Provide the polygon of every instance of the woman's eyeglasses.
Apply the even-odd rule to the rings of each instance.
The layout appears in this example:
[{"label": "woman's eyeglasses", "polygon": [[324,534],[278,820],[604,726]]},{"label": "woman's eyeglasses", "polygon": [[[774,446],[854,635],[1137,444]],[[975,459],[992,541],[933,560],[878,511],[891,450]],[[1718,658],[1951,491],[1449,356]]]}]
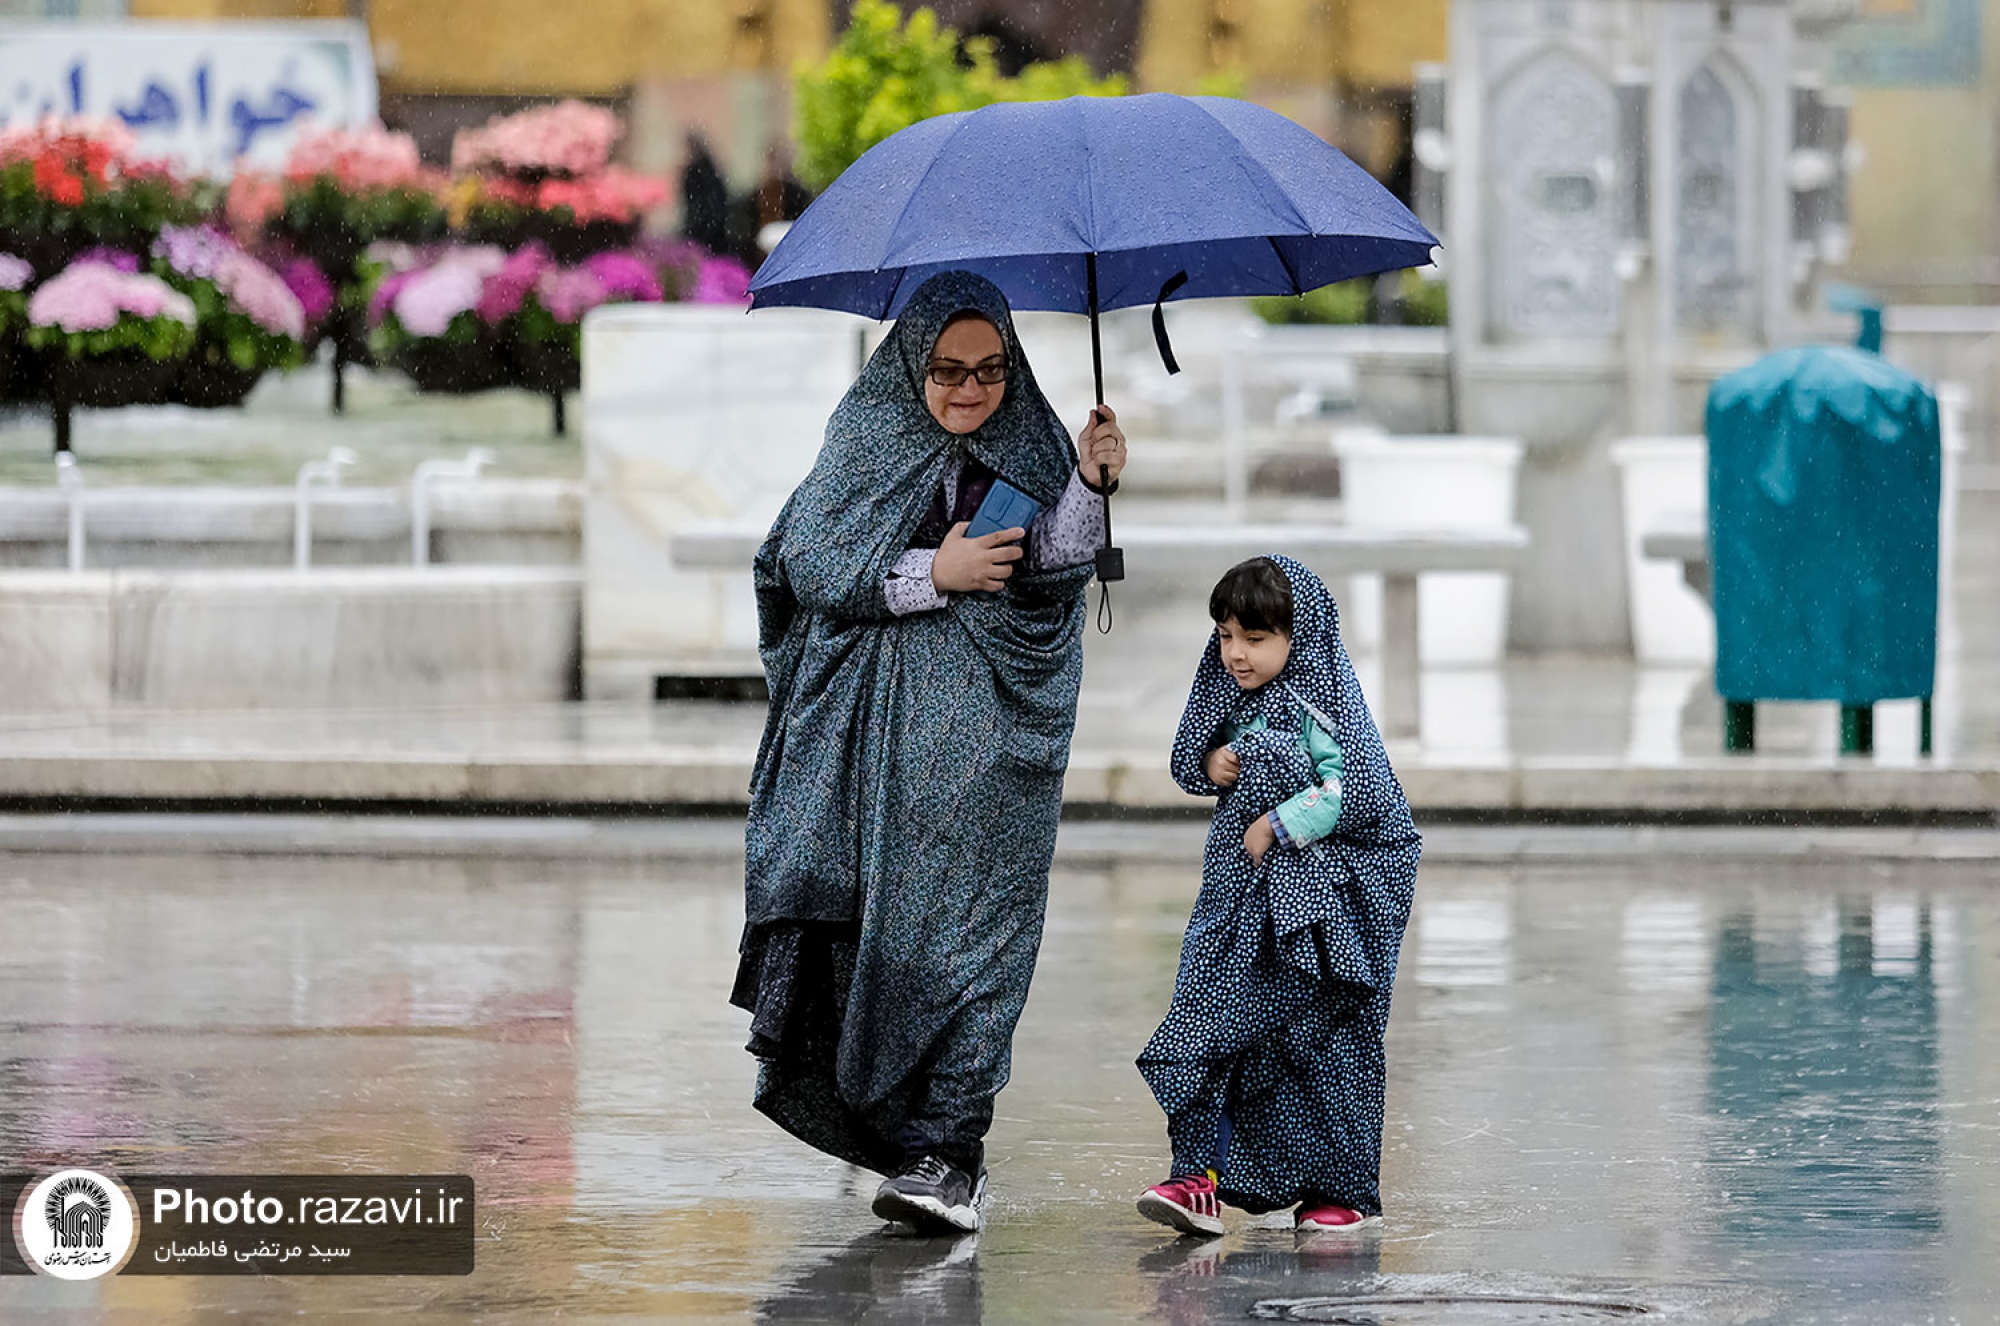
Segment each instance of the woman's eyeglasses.
[{"label": "woman's eyeglasses", "polygon": [[942,388],[952,389],[960,386],[970,377],[982,385],[996,385],[1005,381],[1007,374],[1006,363],[1001,360],[993,360],[971,367],[962,364],[941,362],[931,364],[927,370],[930,381]]}]

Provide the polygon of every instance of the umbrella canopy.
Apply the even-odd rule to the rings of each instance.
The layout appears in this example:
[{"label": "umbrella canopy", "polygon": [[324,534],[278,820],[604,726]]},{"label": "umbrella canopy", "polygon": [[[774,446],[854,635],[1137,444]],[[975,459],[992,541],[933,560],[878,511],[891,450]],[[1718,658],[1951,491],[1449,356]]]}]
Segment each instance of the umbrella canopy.
[{"label": "umbrella canopy", "polygon": [[1000,104],[918,122],[873,147],[843,173],[788,232],[752,280],[753,307],[802,304],[888,319],[930,274],[949,269],[972,270],[995,281],[1015,308],[1089,313],[1176,298],[1299,293],[1349,278],[1428,263],[1436,239],[1387,189],[1318,136],[1279,114],[1231,98],[1149,95]]}]

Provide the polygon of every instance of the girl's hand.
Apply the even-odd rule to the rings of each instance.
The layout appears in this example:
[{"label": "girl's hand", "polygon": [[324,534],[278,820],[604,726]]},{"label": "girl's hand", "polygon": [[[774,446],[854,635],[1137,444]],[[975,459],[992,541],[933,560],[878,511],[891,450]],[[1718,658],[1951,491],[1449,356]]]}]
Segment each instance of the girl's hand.
[{"label": "girl's hand", "polygon": [[1108,471],[1108,479],[1115,483],[1127,461],[1126,440],[1116,422],[1115,412],[1108,406],[1100,404],[1093,409],[1090,422],[1078,437],[1079,471],[1086,481],[1093,486],[1103,486],[1100,469]]},{"label": "girl's hand", "polygon": [[1204,763],[1204,770],[1211,782],[1223,787],[1233,787],[1238,780],[1240,772],[1240,758],[1230,746],[1221,746],[1210,752]]},{"label": "girl's hand", "polygon": [[1276,833],[1269,816],[1265,815],[1253,820],[1246,830],[1244,838],[1244,847],[1255,865],[1261,866],[1264,855],[1276,844]]},{"label": "girl's hand", "polygon": [[1019,542],[1027,532],[1021,528],[996,531],[973,539],[965,536],[968,522],[957,522],[946,535],[932,562],[931,578],[935,588],[942,593],[1001,590],[1012,573],[1014,563],[1024,555]]}]

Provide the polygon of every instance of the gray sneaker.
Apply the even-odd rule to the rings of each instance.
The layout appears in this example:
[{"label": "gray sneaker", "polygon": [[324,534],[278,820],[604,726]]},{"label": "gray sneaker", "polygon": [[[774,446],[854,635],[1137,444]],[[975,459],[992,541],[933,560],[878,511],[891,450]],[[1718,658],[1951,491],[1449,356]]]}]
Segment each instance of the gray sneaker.
[{"label": "gray sneaker", "polygon": [[981,1212],[987,1180],[983,1170],[977,1181],[936,1155],[927,1155],[907,1165],[897,1176],[885,1180],[879,1187],[872,1205],[873,1213],[883,1219],[911,1226],[920,1233],[932,1235],[956,1235],[979,1231],[983,1223]]}]

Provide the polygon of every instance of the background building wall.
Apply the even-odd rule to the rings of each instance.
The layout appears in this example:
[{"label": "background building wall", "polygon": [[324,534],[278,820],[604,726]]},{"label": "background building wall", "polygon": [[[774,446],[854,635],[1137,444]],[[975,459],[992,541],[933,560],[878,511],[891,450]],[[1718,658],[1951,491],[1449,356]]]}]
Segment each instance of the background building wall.
[{"label": "background building wall", "polygon": [[1995,141],[2000,112],[2000,4],[1993,0],[1868,0],[1861,21],[1840,36],[1829,83],[1853,89],[1852,137],[1862,145],[1866,160],[1852,183],[1850,279],[1897,299],[1952,302],[1991,302],[2000,296],[2000,142]]},{"label": "background building wall", "polygon": [[[677,171],[690,133],[702,134],[737,189],[761,179],[787,136],[791,71],[826,52],[852,0],[590,0],[590,22],[547,0],[130,0],[81,4],[77,13],[124,11],[134,18],[367,18],[377,58],[386,118],[417,133],[429,156],[442,156],[456,127],[549,95],[615,101],[633,117],[623,156],[642,169]],[[1039,56],[1081,53],[1101,72],[1127,72],[1141,90],[1193,91],[1230,86],[1315,128],[1401,192],[1406,188],[1412,66],[1446,58],[1447,0],[933,0],[946,24],[997,36],[1004,50]],[[1844,276],[1891,298],[1959,302],[2000,300],[2000,77],[2000,0],[1865,0],[1863,17],[1836,40],[1827,84],[1853,92],[1852,136],[1866,156],[1851,192],[1852,255]],[[0,10],[47,13],[45,6],[15,1]]]}]

